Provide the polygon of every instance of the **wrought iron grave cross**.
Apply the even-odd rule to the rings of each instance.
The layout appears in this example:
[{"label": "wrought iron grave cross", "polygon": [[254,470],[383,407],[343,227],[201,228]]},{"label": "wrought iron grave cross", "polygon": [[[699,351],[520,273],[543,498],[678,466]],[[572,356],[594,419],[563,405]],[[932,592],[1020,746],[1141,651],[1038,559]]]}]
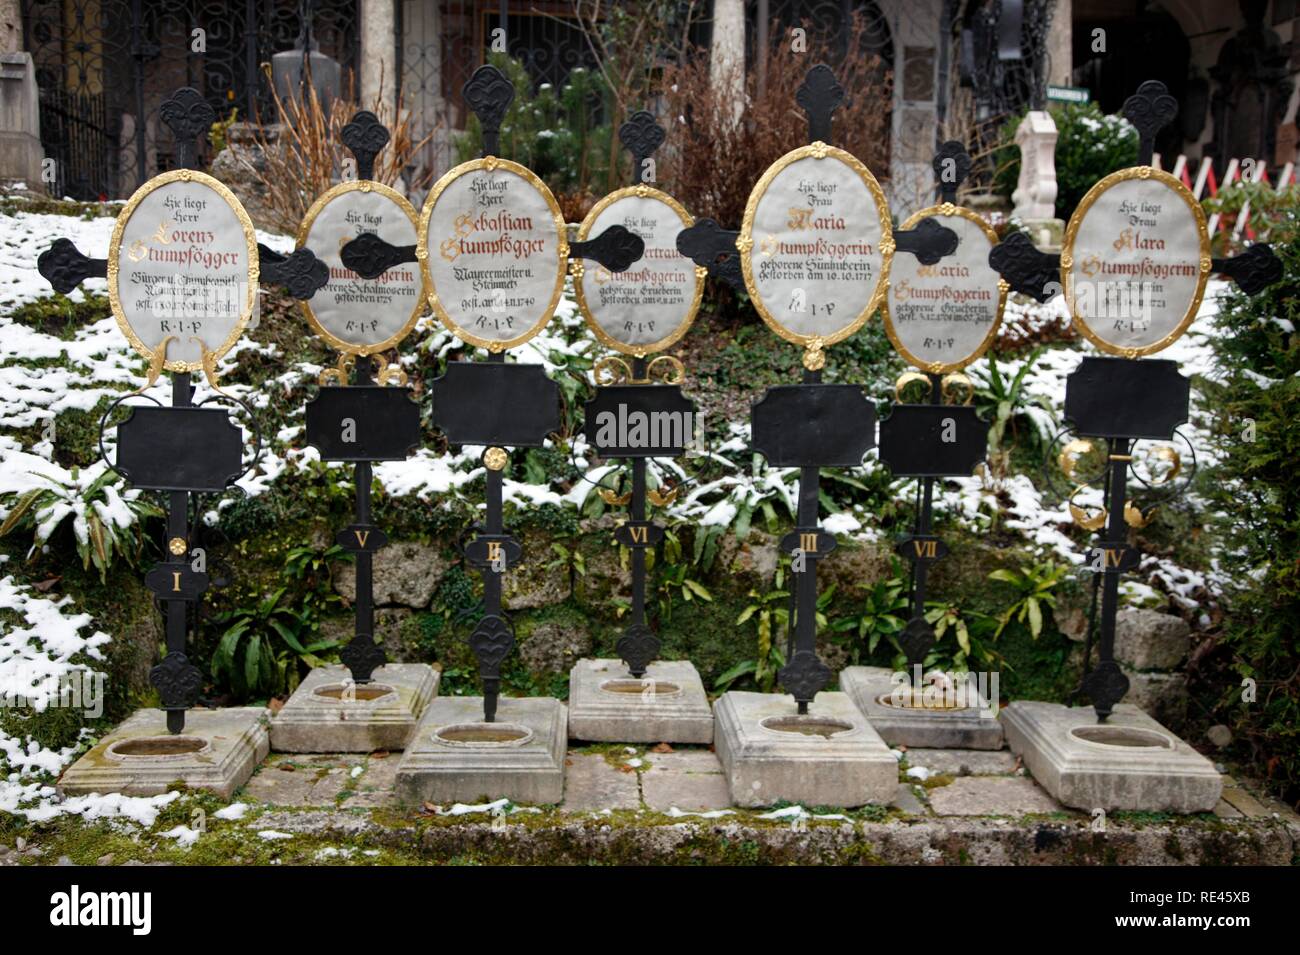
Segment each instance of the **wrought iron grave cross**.
[{"label": "wrought iron grave cross", "polygon": [[[1225,273],[1247,294],[1256,294],[1281,279],[1282,265],[1267,245],[1258,244],[1236,257],[1212,258],[1204,211],[1180,180],[1150,166],[1156,133],[1177,115],[1177,102],[1159,81],[1146,81],[1121,109],[1140,134],[1140,165],[1112,173],[1094,185],[1071,217],[1060,255],[1041,253],[1024,234],[1013,235],[990,251],[989,262],[1014,289],[1043,302],[1063,292],[1079,332],[1109,355],[1084,357],[1067,380],[1064,417],[1079,437],[1061,451],[1061,469],[1077,484],[1069,503],[1076,523],[1101,537],[1085,556],[1086,566],[1102,578],[1094,587],[1093,621],[1098,623],[1098,664],[1085,672],[1081,688],[1103,723],[1129,689],[1129,680],[1113,657],[1119,578],[1139,565],[1139,552],[1128,543],[1128,527],[1142,527],[1148,520],[1126,495],[1135,444],[1150,440],[1171,440],[1188,417],[1190,382],[1171,360],[1141,359],[1170,345],[1185,332],[1195,316],[1211,272]],[[1101,512],[1091,515],[1073,499],[1091,483],[1077,480],[1078,460],[1092,449],[1091,440],[1102,440],[1107,448],[1101,479],[1105,487]],[[1166,450],[1171,466],[1163,480],[1172,480],[1180,466],[1175,451]],[[1085,659],[1090,657],[1094,627],[1090,624]],[[1100,589],[1099,623],[1096,601]]]},{"label": "wrought iron grave cross", "polygon": [[[513,627],[502,605],[502,577],[521,554],[521,544],[503,526],[503,476],[510,459],[506,447],[540,447],[549,435],[560,430],[560,391],[539,365],[505,362],[505,350],[531,340],[553,315],[570,260],[593,259],[612,272],[624,271],[643,256],[644,242],[626,228],[615,224],[591,241],[567,243],[563,218],[549,188],[527,167],[496,157],[501,124],[516,92],[507,77],[488,64],[476,70],[464,87],[464,99],[480,120],[484,157],[458,165],[435,184],[426,200],[416,246],[395,245],[372,233],[363,234],[341,248],[342,264],[369,280],[396,266],[419,261],[425,276],[434,313],[462,340],[489,350],[488,362],[456,361],[431,386],[434,420],[452,445],[484,446],[486,508],[484,522],[474,524],[463,537],[466,560],[484,576],[484,613],[469,638],[483,685],[485,722],[495,722],[502,663],[515,645]],[[495,290],[481,294],[474,286],[481,271]]]},{"label": "wrought iron grave cross", "polygon": [[[208,132],[217,116],[197,90],[183,87],[162,103],[159,115],[174,133],[177,168],[157,175],[140,187],[119,214],[106,259],[89,259],[67,239],[58,239],[38,258],[38,269],[55,290],[66,295],[89,277],[107,277],[111,307],[122,332],[150,362],[146,386],[111,403],[100,421],[100,447],[106,463],[135,488],[166,493],[166,557],[146,575],[146,584],[163,606],[167,656],[151,670],[150,681],[159,692],[170,733],[180,733],[202,687],[202,674],[186,657],[189,616],[210,584],[203,558],[192,553],[195,535],[189,525],[190,495],[221,493],[256,465],[260,449],[246,467],[241,461],[244,438],[225,409],[203,406],[223,399],[241,405],[252,423],[256,419],[246,404],[220,390],[217,361],[234,345],[255,313],[258,283],[284,286],[294,298],[307,299],[326,282],[326,266],[305,248],[285,257],[259,244],[247,212],[221,182],[195,169],[195,140]],[[116,460],[108,461],[103,440],[107,422],[120,403],[147,390],[164,370],[173,372],[171,405],[137,406],[117,428]],[[217,395],[194,405],[190,374],[201,370]]]}]

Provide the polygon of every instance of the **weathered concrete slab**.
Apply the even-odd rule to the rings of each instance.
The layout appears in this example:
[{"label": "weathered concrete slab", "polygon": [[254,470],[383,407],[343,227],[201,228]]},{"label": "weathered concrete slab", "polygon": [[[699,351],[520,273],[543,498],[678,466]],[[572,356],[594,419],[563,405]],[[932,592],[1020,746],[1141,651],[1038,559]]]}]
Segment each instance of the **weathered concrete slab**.
[{"label": "weathered concrete slab", "polygon": [[470,802],[505,797],[520,803],[558,803],[563,798],[567,717],[565,705],[552,698],[501,698],[495,724],[482,723],[483,698],[476,697],[449,697],[432,700],[403,757],[396,773],[396,789],[399,802],[412,806],[427,802]]},{"label": "weathered concrete slab", "polygon": [[1036,781],[1062,804],[1081,809],[1199,812],[1213,811],[1223,791],[1223,780],[1210,762],[1160,724],[1131,704],[1119,704],[1106,724],[1098,724],[1092,707],[1069,707],[1059,704],[1018,700],[1002,710],[1002,720],[1009,748],[1021,757]]},{"label": "weathered concrete slab", "polygon": [[59,794],[119,793],[136,796],[158,795],[179,782],[188,788],[208,790],[227,800],[248,780],[257,766],[268,754],[267,709],[259,707],[216,709],[194,709],[187,711],[184,733],[174,736],[167,732],[165,711],[157,709],[139,710],[103,738],[63,774],[56,787]]},{"label": "weathered concrete slab", "polygon": [[625,771],[612,765],[602,754],[574,754],[566,759],[564,798],[560,808],[565,811],[601,811],[607,809],[640,809],[641,799],[638,775],[635,771]]},{"label": "weathered concrete slab", "polygon": [[686,661],[658,661],[650,664],[643,679],[633,679],[624,661],[609,659],[582,659],[570,671],[569,710],[569,731],[572,738],[581,740],[638,743],[711,743],[713,738],[713,716],[699,675],[694,665]]},{"label": "weathered concrete slab", "polygon": [[922,766],[933,773],[960,776],[1008,775],[1015,771],[1016,755],[1006,750],[989,751],[980,750],[933,749],[908,747],[905,758],[910,767]]},{"label": "weathered concrete slab", "polygon": [[1003,731],[994,711],[972,683],[961,689],[958,707],[941,709],[898,705],[890,700],[910,701],[911,697],[904,693],[894,694],[899,685],[893,678],[893,671],[886,668],[855,666],[840,671],[839,684],[885,742],[892,746],[995,750],[1002,748]]},{"label": "weathered concrete slab", "polygon": [[808,805],[851,807],[870,803],[887,804],[896,797],[898,761],[845,693],[819,693],[806,716],[800,717],[792,696],[732,691],[721,696],[715,706],[715,748],[724,768],[733,802],[746,807],[770,805],[782,800]]},{"label": "weathered concrete slab", "polygon": [[334,806],[349,783],[354,766],[361,764],[362,757],[335,755],[316,755],[294,756],[272,755],[251,778],[242,790],[241,798],[273,805],[294,806]]},{"label": "weathered concrete slab", "polygon": [[647,807],[660,812],[675,808],[685,811],[706,811],[731,807],[730,793],[721,762],[715,753],[704,751],[682,751],[670,753],[654,753],[647,755],[651,766],[641,776],[642,797]]},{"label": "weathered concrete slab", "polygon": [[351,685],[348,668],[341,665],[317,668],[311,672],[271,721],[271,748],[277,752],[304,753],[336,753],[386,751],[400,751],[405,748],[430,700],[436,696],[440,674],[425,664],[387,664],[374,671],[372,684]]},{"label": "weathered concrete slab", "polygon": [[1063,806],[1026,777],[968,777],[957,778],[950,784],[929,789],[928,798],[933,811],[939,815],[964,816],[1020,816],[1034,813],[1041,814],[1061,811]]}]

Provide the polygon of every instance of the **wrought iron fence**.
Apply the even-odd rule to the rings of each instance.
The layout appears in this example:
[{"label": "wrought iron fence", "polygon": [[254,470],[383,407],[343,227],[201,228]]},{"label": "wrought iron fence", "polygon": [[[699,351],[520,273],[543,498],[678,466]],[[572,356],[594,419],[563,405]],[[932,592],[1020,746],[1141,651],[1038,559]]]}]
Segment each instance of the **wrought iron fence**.
[{"label": "wrought iron fence", "polygon": [[[178,85],[196,87],[223,118],[236,108],[242,116],[270,112],[269,87],[261,67],[275,52],[292,48],[302,25],[296,0],[22,0],[24,44],[33,57],[40,96],[41,141],[47,157],[55,159],[56,180],[49,186],[51,194],[85,199],[122,198],[172,162],[170,137],[161,131],[157,106]],[[312,29],[322,51],[340,61],[345,78],[359,62],[358,0],[315,0]]]}]

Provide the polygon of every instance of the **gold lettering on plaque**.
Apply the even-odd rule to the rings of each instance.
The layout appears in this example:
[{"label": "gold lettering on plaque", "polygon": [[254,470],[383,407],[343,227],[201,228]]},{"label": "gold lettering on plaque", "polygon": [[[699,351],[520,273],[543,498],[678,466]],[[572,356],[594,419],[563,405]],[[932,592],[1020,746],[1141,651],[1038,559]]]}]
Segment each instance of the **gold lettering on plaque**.
[{"label": "gold lettering on plaque", "polygon": [[818,535],[815,533],[800,533],[800,548],[806,552],[816,553],[818,550]]}]

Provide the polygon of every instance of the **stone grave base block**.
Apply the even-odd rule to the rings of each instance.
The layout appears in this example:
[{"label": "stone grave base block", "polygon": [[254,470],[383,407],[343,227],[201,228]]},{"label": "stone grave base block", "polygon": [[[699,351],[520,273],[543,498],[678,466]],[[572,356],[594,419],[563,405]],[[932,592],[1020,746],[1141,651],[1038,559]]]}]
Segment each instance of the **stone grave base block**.
[{"label": "stone grave base block", "polygon": [[227,800],[246,782],[270,750],[266,723],[270,711],[260,707],[213,709],[188,709],[183,733],[173,736],[166,731],[166,712],[159,709],[140,709],[103,738],[65,772],[55,788],[63,796],[116,793],[133,796],[161,795],[178,782],[190,789],[208,790]]},{"label": "stone grave base block", "polygon": [[519,803],[549,804],[562,801],[568,714],[562,702],[551,698],[500,698],[495,723],[483,723],[483,700],[479,697],[445,697],[432,700],[398,767],[396,778],[397,798],[404,804],[492,801],[503,797]]},{"label": "stone grave base block", "polygon": [[372,683],[352,686],[350,697],[347,692],[348,668],[340,665],[317,668],[311,672],[271,721],[270,736],[272,751],[292,753],[354,753],[403,750],[412,736],[427,705],[437,694],[440,674],[425,664],[387,664],[374,670]]},{"label": "stone grave base block", "polygon": [[[715,704],[715,749],[723,765],[733,803],[745,807],[767,806],[783,800],[809,806],[852,807],[872,803],[885,805],[895,798],[898,785],[898,764],[893,754],[844,692],[819,692],[805,717],[797,716],[797,705],[792,696],[731,691],[722,695]],[[777,727],[796,725],[830,735],[783,730]]]},{"label": "stone grave base block", "polygon": [[633,678],[624,661],[611,659],[582,659],[571,669],[569,688],[569,736],[577,740],[638,743],[687,743],[708,744],[713,741],[714,720],[701,679],[694,665],[685,661],[661,661],[650,664],[643,678]]},{"label": "stone grave base block", "polygon": [[1223,790],[1222,778],[1209,761],[1160,724],[1132,704],[1119,704],[1105,724],[1098,724],[1092,707],[1070,707],[1054,703],[1015,701],[1002,710],[1002,721],[1009,748],[1021,758],[1037,782],[1060,802],[1072,808],[1139,811],[1204,812],[1214,809]]},{"label": "stone grave base block", "polygon": [[1003,731],[1001,725],[973,684],[955,691],[957,708],[947,709],[901,706],[890,702],[898,685],[892,678],[893,672],[886,668],[854,666],[845,668],[839,675],[839,685],[888,745],[927,748],[997,750],[1003,746]]}]

